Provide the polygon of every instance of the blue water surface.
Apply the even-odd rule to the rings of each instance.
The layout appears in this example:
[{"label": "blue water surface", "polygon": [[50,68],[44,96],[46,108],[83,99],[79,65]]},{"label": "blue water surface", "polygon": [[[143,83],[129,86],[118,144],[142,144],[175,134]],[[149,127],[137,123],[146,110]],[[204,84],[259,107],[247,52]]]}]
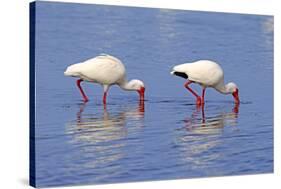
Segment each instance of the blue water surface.
[{"label": "blue water surface", "polygon": [[[202,12],[175,10],[125,7],[47,2],[38,1],[36,5],[36,65],[36,128],[35,132],[36,146],[36,186],[47,186],[112,183],[169,179],[266,173],[273,173],[273,17],[267,16]],[[137,92],[125,92],[116,86],[110,88],[106,110],[102,104],[102,86],[88,82],[82,84],[90,100],[88,103],[83,103],[74,78],[66,77],[62,74],[68,65],[99,55],[101,53],[108,53],[121,59],[126,66],[128,78],[135,78],[143,80],[146,86],[146,102],[139,105]],[[234,81],[239,87],[241,102],[240,106],[235,106],[231,95],[225,96],[212,89],[206,90],[206,103],[204,108],[196,106],[194,97],[183,87],[185,81],[181,78],[170,75],[171,68],[177,64],[194,61],[200,59],[209,59],[219,62],[224,69],[226,81]],[[201,93],[200,86],[192,85],[194,89]]]}]

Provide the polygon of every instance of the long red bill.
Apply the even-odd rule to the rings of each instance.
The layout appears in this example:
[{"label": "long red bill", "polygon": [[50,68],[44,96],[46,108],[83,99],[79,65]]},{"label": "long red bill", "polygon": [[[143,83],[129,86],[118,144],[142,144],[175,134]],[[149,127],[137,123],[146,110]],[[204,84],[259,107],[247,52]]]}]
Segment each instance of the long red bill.
[{"label": "long red bill", "polygon": [[238,89],[236,91],[232,93],[233,96],[236,104],[239,104],[240,102],[239,98]]},{"label": "long red bill", "polygon": [[144,97],[145,89],[144,87],[141,87],[139,91],[138,89],[138,92],[140,96],[140,101],[144,101]]}]

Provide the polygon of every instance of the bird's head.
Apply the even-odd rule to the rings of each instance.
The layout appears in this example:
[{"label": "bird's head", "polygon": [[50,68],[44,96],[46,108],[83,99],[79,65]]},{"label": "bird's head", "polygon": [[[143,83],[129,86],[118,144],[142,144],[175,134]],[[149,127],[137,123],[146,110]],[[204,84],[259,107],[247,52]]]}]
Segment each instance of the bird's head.
[{"label": "bird's head", "polygon": [[237,85],[234,83],[232,82],[227,84],[227,89],[233,96],[236,104],[239,104],[240,103],[239,96],[239,91]]},{"label": "bird's head", "polygon": [[134,79],[129,82],[129,83],[131,90],[134,90],[138,92],[140,96],[140,100],[142,101],[144,100],[145,86],[143,82],[140,80]]}]

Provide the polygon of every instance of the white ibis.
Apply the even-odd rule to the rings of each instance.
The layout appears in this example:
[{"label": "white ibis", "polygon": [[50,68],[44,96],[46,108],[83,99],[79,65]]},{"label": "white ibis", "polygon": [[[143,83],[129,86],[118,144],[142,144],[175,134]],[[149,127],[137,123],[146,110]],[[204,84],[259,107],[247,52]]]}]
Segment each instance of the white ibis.
[{"label": "white ibis", "polygon": [[[197,98],[196,103],[200,105],[200,104],[204,104],[204,101],[205,91],[207,87],[211,87],[215,89],[219,92],[223,94],[232,94],[237,105],[240,101],[239,100],[238,89],[237,85],[235,83],[231,82],[225,85],[224,82],[224,74],[222,68],[215,62],[208,60],[200,60],[190,63],[186,63],[175,66],[172,71],[171,74],[181,77],[188,80],[185,84],[184,86]],[[202,86],[203,90],[202,93],[202,97],[201,97],[188,86],[192,83],[196,83]]]},{"label": "white ibis", "polygon": [[88,98],[84,92],[80,84],[84,81],[101,84],[104,88],[103,103],[106,104],[106,100],[108,89],[109,91],[110,86],[115,84],[121,86],[119,87],[123,89],[129,91],[137,91],[140,96],[140,101],[144,100],[145,87],[143,82],[135,79],[128,82],[126,78],[126,71],[125,67],[121,61],[117,58],[106,54],[102,54],[96,57],[85,61],[81,63],[74,64],[69,66],[64,73],[65,77],[66,76],[78,77],[77,84],[83,98],[84,102],[88,102]]}]

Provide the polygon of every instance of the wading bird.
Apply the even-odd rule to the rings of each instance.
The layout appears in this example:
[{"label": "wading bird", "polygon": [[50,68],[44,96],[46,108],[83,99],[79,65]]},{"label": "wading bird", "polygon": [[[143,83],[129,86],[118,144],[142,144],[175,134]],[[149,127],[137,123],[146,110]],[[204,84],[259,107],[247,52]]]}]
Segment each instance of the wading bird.
[{"label": "wading bird", "polygon": [[134,79],[128,82],[126,78],[126,71],[125,67],[121,61],[116,57],[105,54],[102,54],[98,56],[80,63],[74,64],[69,66],[64,73],[65,76],[70,76],[79,78],[76,83],[81,93],[84,102],[88,102],[88,98],[83,90],[81,86],[81,82],[84,81],[101,84],[104,90],[103,99],[103,103],[106,104],[107,94],[110,87],[111,86],[116,84],[121,88],[127,91],[137,91],[140,97],[140,101],[144,100],[145,87],[143,81]]},{"label": "wading bird", "polygon": [[[211,87],[223,94],[232,94],[237,105],[240,101],[239,102],[238,88],[236,84],[232,82],[229,83],[225,85],[224,82],[224,74],[222,68],[215,62],[208,60],[199,60],[199,61],[188,63],[181,64],[173,67],[171,74],[187,79],[187,81],[184,86],[196,97],[196,104],[204,104],[205,91],[207,87]],[[196,83],[202,86],[203,89],[201,98],[195,91],[194,91],[188,86],[192,83]]]}]

